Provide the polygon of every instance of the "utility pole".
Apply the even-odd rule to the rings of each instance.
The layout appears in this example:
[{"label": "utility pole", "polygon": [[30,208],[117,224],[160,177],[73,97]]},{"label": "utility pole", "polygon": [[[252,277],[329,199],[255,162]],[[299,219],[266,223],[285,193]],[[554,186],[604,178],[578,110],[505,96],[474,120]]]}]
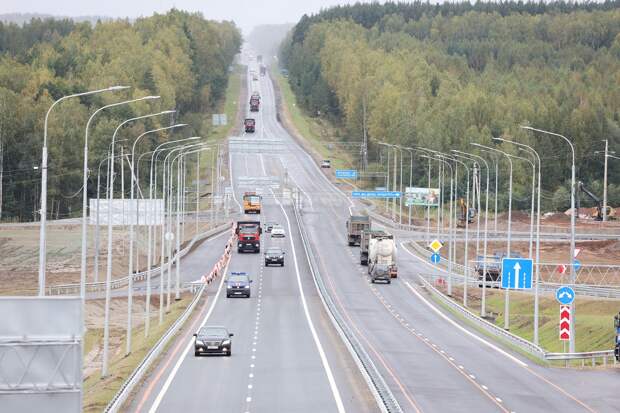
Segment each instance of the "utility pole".
[{"label": "utility pole", "polygon": [[[603,206],[603,221],[606,222],[607,220],[607,182],[608,174],[607,176],[608,166],[608,141],[609,140],[605,139],[605,148],[604,171],[604,183]],[[0,185],[0,217],[1,215],[1,183]],[[0,144],[0,155],[1,153],[1,142]],[[1,164],[1,158],[0,160],[0,166]],[[1,171],[0,176],[1,178]]]}]

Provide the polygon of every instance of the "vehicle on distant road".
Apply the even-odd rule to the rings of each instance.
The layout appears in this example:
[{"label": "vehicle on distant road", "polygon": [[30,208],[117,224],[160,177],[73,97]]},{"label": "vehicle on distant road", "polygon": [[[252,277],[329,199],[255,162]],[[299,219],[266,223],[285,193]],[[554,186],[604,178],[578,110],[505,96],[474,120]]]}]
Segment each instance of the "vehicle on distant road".
[{"label": "vehicle on distant road", "polygon": [[281,237],[285,237],[285,232],[284,228],[280,225],[274,225],[272,228],[271,232],[271,236],[272,238]]},{"label": "vehicle on distant road", "polygon": [[265,267],[274,264],[279,264],[280,266],[284,266],[284,258],[285,252],[281,248],[277,247],[271,247],[266,250],[265,255]]},{"label": "vehicle on distant road", "polygon": [[259,221],[238,221],[235,231],[238,239],[237,245],[239,253],[248,251],[258,253],[260,252],[260,236],[262,233],[262,229]]},{"label": "vehicle on distant road", "polygon": [[[501,273],[501,259],[499,255],[495,254],[496,255],[478,256],[476,258],[474,268],[478,275],[479,287],[483,286],[482,282],[485,278],[488,287],[491,282],[493,287],[499,288],[499,284],[496,284],[500,281]],[[486,277],[483,277],[483,272],[486,264]]]},{"label": "vehicle on distant road", "polygon": [[393,239],[394,236],[383,230],[372,230],[368,228],[361,231],[360,240],[360,265],[368,265],[369,248],[370,240],[371,238],[378,239]]},{"label": "vehicle on distant road", "polygon": [[360,245],[361,239],[361,235],[362,231],[370,229],[371,224],[370,219],[367,215],[350,215],[349,219],[346,222],[347,233],[348,243],[349,246]]},{"label": "vehicle on distant road", "polygon": [[396,246],[393,237],[387,238],[371,238],[369,242],[368,266],[368,273],[372,274],[377,264],[386,265],[391,278],[397,278],[396,251]]},{"label": "vehicle on distant road", "polygon": [[371,282],[374,283],[378,281],[384,281],[388,284],[391,284],[391,280],[390,267],[388,264],[374,264],[371,269],[369,275],[370,273]]},{"label": "vehicle on distant road", "polygon": [[245,132],[248,133],[254,133],[255,131],[255,126],[256,122],[255,119],[251,118],[247,118],[244,120],[244,124]]},{"label": "vehicle on distant road", "polygon": [[227,298],[235,297],[240,296],[250,298],[251,294],[251,290],[250,285],[252,281],[247,273],[243,272],[232,272],[226,280],[227,290]]},{"label": "vehicle on distant road", "polygon": [[270,233],[274,225],[278,225],[276,223],[272,222],[267,222],[264,226],[266,232]]},{"label": "vehicle on distant road", "polygon": [[321,168],[331,168],[331,161],[329,160],[323,160],[320,165]]},{"label": "vehicle on distant road", "polygon": [[225,327],[219,326],[203,326],[197,331],[199,332],[193,334],[194,340],[195,356],[199,356],[203,354],[213,354],[231,356],[232,342],[231,338],[232,338],[234,334],[229,332]]},{"label": "vehicle on distant road", "polygon": [[261,203],[262,197],[255,192],[245,192],[243,196],[243,206],[245,214],[253,213],[260,214],[261,208]]}]

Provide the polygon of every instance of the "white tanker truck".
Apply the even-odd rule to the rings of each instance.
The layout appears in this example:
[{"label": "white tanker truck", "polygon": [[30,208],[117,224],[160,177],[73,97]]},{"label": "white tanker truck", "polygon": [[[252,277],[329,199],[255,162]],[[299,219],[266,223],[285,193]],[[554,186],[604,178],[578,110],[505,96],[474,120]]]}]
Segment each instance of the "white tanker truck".
[{"label": "white tanker truck", "polygon": [[386,281],[388,284],[391,283],[391,278],[397,278],[396,251],[396,246],[392,234],[386,234],[386,236],[378,237],[371,237],[369,241],[368,266],[368,272],[371,278],[371,282],[374,283],[379,280]]}]

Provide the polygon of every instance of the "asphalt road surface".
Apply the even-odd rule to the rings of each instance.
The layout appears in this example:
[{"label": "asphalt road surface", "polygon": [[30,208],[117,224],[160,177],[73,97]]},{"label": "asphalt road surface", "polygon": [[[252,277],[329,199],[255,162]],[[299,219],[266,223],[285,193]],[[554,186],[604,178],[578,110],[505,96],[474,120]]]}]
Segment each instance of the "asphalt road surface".
[{"label": "asphalt road surface", "polygon": [[[618,411],[618,369],[583,371],[542,367],[470,329],[435,305],[418,283],[418,273],[435,271],[432,267],[399,248],[399,276],[391,285],[369,283],[365,268],[359,265],[359,248],[347,247],[344,224],[350,212],[363,207],[351,201],[330,182],[313,160],[277,122],[273,84],[268,77],[260,77],[261,109],[257,116],[256,144],[230,153],[235,199],[241,201],[241,177],[273,177],[300,188],[303,195],[303,223],[316,250],[321,273],[330,294],[346,321],[375,363],[405,412],[549,412]],[[265,197],[261,221],[274,221],[283,225],[288,235],[283,239],[272,239],[265,233],[262,238],[263,246],[277,245],[286,250],[285,267],[264,268],[261,254],[233,254],[229,271],[247,271],[253,280],[251,298],[227,299],[224,293],[225,285],[219,281],[209,287],[207,299],[195,324],[224,325],[233,333],[233,357],[194,357],[190,330],[179,337],[135,397],[130,407],[138,411],[291,412],[378,411],[375,400],[325,313],[312,279],[289,200],[278,195],[278,189],[261,188]],[[281,150],[255,150],[264,139],[281,140]]]}]

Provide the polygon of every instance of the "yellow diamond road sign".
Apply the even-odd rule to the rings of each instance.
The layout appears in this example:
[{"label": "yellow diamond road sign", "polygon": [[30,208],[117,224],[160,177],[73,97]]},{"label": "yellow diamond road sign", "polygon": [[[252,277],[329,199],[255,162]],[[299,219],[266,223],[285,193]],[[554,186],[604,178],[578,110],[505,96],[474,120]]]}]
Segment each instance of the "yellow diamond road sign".
[{"label": "yellow diamond road sign", "polygon": [[435,239],[429,245],[430,248],[436,253],[441,249],[443,245],[442,244],[439,240]]}]

